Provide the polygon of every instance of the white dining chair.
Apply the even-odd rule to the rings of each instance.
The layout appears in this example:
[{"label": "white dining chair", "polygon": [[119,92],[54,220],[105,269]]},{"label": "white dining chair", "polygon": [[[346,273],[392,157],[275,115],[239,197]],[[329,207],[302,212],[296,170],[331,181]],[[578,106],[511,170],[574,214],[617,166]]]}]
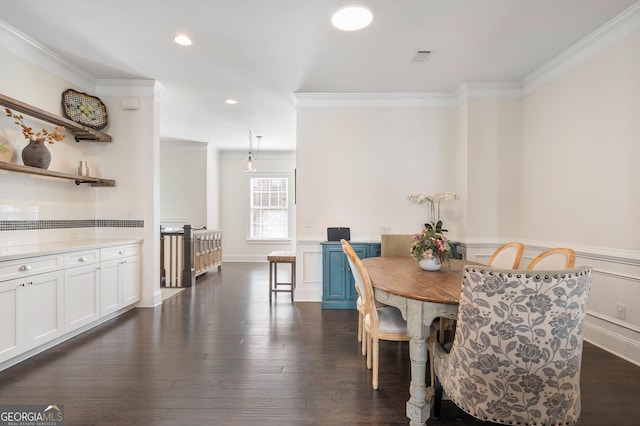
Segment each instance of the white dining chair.
[{"label": "white dining chair", "polygon": [[[367,352],[367,347],[366,332],[364,326],[364,319],[365,311],[360,287],[357,282],[354,283],[357,295],[356,306],[358,313],[357,341],[361,343],[361,350],[363,357]],[[350,270],[353,271],[355,266],[351,262],[348,251],[353,251],[353,248],[345,240],[341,240],[343,251],[347,257],[350,266]],[[354,282],[355,280],[355,274],[354,276]]]},{"label": "white dining chair", "polygon": [[372,389],[378,389],[379,355],[379,340],[396,341],[409,341],[410,339],[407,333],[407,324],[398,308],[388,306],[376,307],[374,293],[370,278],[364,266],[355,252],[347,241],[343,239],[341,242],[350,264],[354,279],[361,293],[364,309],[364,326],[367,344],[367,368],[372,369]]}]

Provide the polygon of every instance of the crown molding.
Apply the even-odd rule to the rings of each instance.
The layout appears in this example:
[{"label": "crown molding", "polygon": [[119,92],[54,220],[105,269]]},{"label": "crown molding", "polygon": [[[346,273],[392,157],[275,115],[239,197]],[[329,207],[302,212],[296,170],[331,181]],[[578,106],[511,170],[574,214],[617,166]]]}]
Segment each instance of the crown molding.
[{"label": "crown molding", "polygon": [[300,109],[342,108],[347,109],[374,109],[383,108],[387,109],[456,108],[468,100],[493,99],[520,99],[522,95],[522,88],[519,82],[476,82],[472,83],[463,83],[455,92],[449,93],[327,93],[295,93],[296,107]]},{"label": "crown molding", "polygon": [[6,23],[0,20],[0,47],[31,63],[44,69],[80,89],[89,93],[94,93],[101,96],[127,96],[159,98],[164,88],[160,83],[154,80],[120,80],[96,79],[85,71],[28,36]]},{"label": "crown molding", "polygon": [[451,93],[294,93],[297,109],[304,109],[340,108],[347,109],[405,109],[434,108],[454,108],[458,105],[455,95]]},{"label": "crown molding", "polygon": [[140,79],[136,80],[114,79],[98,79],[96,82],[96,94],[100,96],[118,96],[141,97],[149,97],[158,99],[165,88],[156,80],[144,80]]},{"label": "crown molding", "polygon": [[626,10],[550,61],[525,77],[521,82],[523,89],[523,97],[556,80],[594,56],[640,30],[640,2],[637,2]]},{"label": "crown molding", "polygon": [[17,56],[33,64],[42,68],[82,90],[90,93],[94,91],[96,83],[96,79],[82,69],[47,48],[46,47],[3,21],[0,21],[0,46]]},{"label": "crown molding", "polygon": [[520,82],[514,81],[510,82],[465,82],[456,90],[455,94],[459,105],[469,100],[480,100],[491,99],[506,100],[513,99],[517,100],[522,98],[522,87]]}]

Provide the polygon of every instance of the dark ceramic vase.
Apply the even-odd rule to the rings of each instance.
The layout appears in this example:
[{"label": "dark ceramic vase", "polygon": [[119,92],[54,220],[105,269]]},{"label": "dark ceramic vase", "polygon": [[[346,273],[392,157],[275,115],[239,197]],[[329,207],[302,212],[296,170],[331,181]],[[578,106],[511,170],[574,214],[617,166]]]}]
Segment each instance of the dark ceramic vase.
[{"label": "dark ceramic vase", "polygon": [[22,150],[22,158],[24,165],[34,167],[45,169],[49,167],[51,160],[51,156],[50,152],[46,146],[44,142],[31,140],[27,146]]}]

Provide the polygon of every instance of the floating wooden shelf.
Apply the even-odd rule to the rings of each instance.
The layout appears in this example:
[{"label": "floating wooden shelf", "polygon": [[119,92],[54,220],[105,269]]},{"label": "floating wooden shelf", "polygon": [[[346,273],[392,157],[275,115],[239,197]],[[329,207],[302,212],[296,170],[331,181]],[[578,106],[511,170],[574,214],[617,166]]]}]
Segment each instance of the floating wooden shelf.
[{"label": "floating wooden shelf", "polygon": [[115,180],[105,179],[87,176],[82,176],[52,171],[35,167],[26,166],[4,162],[0,161],[0,170],[6,170],[21,173],[31,174],[66,179],[75,181],[76,185],[79,185],[83,183],[88,183],[93,187],[115,187]]},{"label": "floating wooden shelf", "polygon": [[66,130],[74,135],[77,143],[81,140],[99,142],[111,142],[111,136],[102,132],[53,114],[33,106],[27,104],[7,96],[0,94],[0,104],[13,110],[53,124],[57,126],[64,126]]}]

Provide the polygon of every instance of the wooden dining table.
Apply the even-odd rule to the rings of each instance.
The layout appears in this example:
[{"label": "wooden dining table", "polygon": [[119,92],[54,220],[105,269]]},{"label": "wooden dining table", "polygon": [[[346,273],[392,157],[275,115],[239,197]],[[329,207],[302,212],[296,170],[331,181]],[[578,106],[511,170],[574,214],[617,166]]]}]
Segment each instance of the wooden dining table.
[{"label": "wooden dining table", "polygon": [[409,347],[411,366],[410,398],[406,405],[406,414],[410,421],[410,425],[425,425],[429,418],[434,389],[426,386],[426,370],[428,354],[428,339],[433,321],[440,317],[453,319],[457,318],[457,314],[461,288],[462,273],[464,265],[482,265],[478,263],[460,260],[451,260],[449,265],[445,262],[439,271],[423,271],[416,261],[410,257],[376,257],[361,259],[370,277],[377,301],[398,308],[407,322],[407,331],[410,338]]}]

